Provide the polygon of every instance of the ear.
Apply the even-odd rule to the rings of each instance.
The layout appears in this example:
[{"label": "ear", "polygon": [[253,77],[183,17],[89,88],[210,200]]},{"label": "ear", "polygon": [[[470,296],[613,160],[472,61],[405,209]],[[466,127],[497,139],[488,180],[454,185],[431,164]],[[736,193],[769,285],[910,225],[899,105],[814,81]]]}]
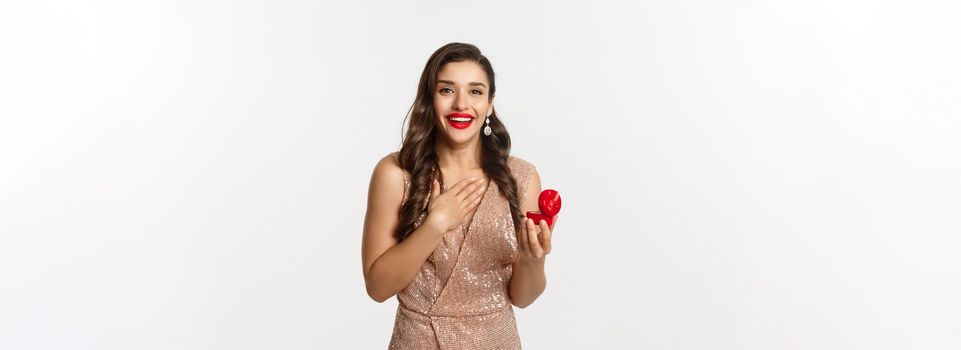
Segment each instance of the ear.
[{"label": "ear", "polygon": [[489,107],[487,113],[486,111],[486,116],[489,117],[492,115],[493,111],[493,100],[494,98],[492,97],[490,106]]}]

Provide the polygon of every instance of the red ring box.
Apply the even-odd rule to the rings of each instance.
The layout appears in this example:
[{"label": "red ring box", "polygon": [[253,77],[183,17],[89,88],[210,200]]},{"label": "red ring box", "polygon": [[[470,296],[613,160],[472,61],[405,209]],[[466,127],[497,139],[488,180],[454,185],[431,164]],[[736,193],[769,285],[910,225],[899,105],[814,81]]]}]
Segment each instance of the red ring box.
[{"label": "red ring box", "polygon": [[540,220],[546,221],[549,226],[553,225],[554,216],[560,211],[561,205],[561,198],[556,190],[548,189],[541,192],[538,199],[538,206],[540,210],[539,212],[530,211],[525,215],[534,221],[535,224],[539,224]]}]

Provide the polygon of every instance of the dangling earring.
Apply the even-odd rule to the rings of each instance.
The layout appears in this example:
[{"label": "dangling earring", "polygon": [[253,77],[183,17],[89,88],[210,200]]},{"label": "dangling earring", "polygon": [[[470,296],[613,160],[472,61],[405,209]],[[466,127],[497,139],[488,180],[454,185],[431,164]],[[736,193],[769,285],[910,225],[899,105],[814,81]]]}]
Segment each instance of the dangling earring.
[{"label": "dangling earring", "polygon": [[492,132],[492,130],[490,126],[490,122],[491,118],[489,115],[485,122],[486,124],[484,131],[485,136],[490,136]]}]

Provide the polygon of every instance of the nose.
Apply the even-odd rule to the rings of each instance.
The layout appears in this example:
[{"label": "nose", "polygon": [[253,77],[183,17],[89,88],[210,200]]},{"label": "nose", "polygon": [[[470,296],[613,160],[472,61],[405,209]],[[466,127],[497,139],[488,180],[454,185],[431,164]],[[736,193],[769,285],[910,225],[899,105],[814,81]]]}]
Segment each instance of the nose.
[{"label": "nose", "polygon": [[467,97],[465,94],[457,93],[454,100],[454,105],[453,107],[455,110],[462,111],[467,109],[468,107]]}]

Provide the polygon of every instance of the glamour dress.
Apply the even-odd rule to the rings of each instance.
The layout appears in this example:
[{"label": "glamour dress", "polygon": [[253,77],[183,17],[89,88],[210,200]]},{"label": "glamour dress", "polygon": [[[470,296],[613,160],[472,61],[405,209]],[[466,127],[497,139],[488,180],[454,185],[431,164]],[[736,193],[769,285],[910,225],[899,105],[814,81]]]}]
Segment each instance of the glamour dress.
[{"label": "glamour dress", "polygon": [[[517,241],[508,201],[499,191],[495,182],[491,181],[471,221],[447,232],[432,254],[428,257],[411,283],[397,294],[398,307],[392,336],[389,349],[517,349],[521,347],[508,290],[512,274],[512,264],[517,256]],[[530,177],[535,167],[525,160],[510,156],[508,166],[517,183],[519,196],[522,201]],[[409,197],[410,175],[405,170],[405,201]],[[418,227],[426,216],[422,215],[417,222]],[[397,157],[397,151],[392,156]]]}]

